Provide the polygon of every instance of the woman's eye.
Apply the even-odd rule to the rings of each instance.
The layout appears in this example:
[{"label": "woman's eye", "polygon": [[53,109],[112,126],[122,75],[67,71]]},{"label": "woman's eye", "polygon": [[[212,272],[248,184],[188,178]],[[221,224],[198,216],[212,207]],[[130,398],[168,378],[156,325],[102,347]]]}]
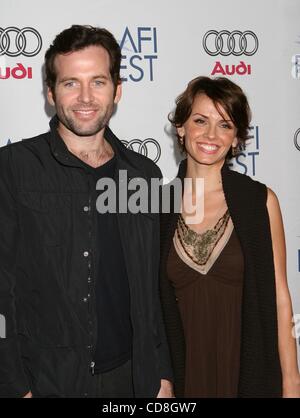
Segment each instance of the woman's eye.
[{"label": "woman's eye", "polygon": [[200,124],[200,125],[205,123],[205,120],[200,118],[198,119],[197,119],[194,121],[198,124]]},{"label": "woman's eye", "polygon": [[223,123],[222,122],[221,127],[227,129],[231,129],[231,125],[227,123]]}]

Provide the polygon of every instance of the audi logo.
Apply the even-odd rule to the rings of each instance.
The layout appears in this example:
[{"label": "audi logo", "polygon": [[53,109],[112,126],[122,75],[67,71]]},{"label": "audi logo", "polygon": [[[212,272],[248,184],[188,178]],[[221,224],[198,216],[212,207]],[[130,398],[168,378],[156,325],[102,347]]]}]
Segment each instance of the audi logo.
[{"label": "audi logo", "polygon": [[32,57],[38,54],[42,47],[42,38],[38,31],[31,27],[26,27],[22,29],[12,26],[5,29],[0,27],[0,55],[6,55],[11,57],[15,57],[21,55],[28,57]]},{"label": "audi logo", "polygon": [[203,46],[206,53],[212,56],[215,56],[219,54],[223,56],[227,56],[231,54],[237,56],[243,55],[249,56],[254,55],[258,49],[259,44],[258,39],[255,33],[251,31],[246,31],[242,32],[237,30],[231,32],[224,30],[218,32],[214,30],[209,30],[211,31],[206,32],[203,38]]},{"label": "audi logo", "polygon": [[295,132],[294,137],[294,142],[295,146],[299,152],[300,150],[300,144],[299,140],[300,128]]},{"label": "audi logo", "polygon": [[155,163],[158,161],[161,155],[161,148],[159,144],[155,139],[151,138],[146,138],[145,140],[135,139],[128,141],[124,140],[120,141],[129,149],[132,150],[152,159]]}]

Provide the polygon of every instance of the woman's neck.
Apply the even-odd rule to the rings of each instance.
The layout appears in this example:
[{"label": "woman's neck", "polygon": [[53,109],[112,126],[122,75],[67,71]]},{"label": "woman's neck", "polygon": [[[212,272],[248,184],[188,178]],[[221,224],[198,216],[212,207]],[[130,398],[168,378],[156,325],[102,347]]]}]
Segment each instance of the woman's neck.
[{"label": "woman's neck", "polygon": [[217,191],[222,189],[222,183],[221,170],[224,164],[224,160],[212,165],[201,164],[192,159],[188,157],[187,162],[187,167],[186,178],[191,178],[194,185],[196,178],[203,178],[204,182],[204,192],[205,194],[213,191]]}]

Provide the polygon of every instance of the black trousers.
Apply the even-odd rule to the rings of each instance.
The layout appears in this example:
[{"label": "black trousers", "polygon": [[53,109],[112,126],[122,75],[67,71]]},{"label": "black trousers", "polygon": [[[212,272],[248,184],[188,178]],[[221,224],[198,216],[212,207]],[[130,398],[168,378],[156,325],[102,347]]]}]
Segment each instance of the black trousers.
[{"label": "black trousers", "polygon": [[134,394],[132,374],[132,364],[131,359],[122,365],[114,369],[104,373],[96,374],[94,376],[97,380],[97,397],[102,398],[134,398]]}]

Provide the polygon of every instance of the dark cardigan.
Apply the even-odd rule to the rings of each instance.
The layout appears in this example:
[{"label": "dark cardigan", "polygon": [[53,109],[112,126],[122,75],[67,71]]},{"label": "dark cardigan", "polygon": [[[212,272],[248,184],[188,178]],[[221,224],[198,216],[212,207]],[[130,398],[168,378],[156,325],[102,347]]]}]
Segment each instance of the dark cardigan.
[{"label": "dark cardigan", "polygon": [[[224,194],[233,223],[242,248],[244,259],[244,282],[242,304],[242,327],[241,340],[240,371],[238,393],[238,397],[280,397],[282,393],[282,380],[278,348],[277,312],[276,305],[275,277],[271,236],[269,218],[266,205],[267,195],[267,187],[247,176],[230,170],[225,163],[221,171]],[[161,272],[160,286],[162,306],[166,329],[174,371],[175,396],[183,396],[184,390],[185,360],[185,346],[183,330],[173,288],[167,277],[166,271],[167,259],[176,227],[178,216],[171,208],[171,214],[161,214]],[[183,181],[186,171],[186,159],[180,163],[178,177]]]}]

